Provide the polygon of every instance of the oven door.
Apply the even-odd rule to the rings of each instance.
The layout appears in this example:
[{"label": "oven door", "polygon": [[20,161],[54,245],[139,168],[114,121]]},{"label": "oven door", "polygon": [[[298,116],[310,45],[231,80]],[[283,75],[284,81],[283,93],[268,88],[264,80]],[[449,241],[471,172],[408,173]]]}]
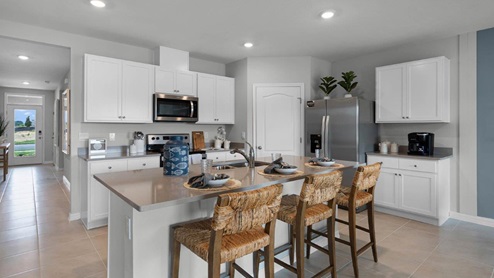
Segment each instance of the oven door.
[{"label": "oven door", "polygon": [[198,122],[198,98],[189,96],[168,95],[164,94],[160,94],[156,93],[154,96],[154,122],[174,122],[178,121],[183,122]]}]

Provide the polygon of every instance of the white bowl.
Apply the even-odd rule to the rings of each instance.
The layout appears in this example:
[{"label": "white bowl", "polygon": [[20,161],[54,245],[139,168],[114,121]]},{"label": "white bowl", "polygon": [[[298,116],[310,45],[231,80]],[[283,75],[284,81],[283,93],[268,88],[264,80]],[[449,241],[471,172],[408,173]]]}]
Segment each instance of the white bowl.
[{"label": "white bowl", "polygon": [[321,166],[330,166],[336,163],[334,162],[336,161],[317,161],[317,164]]},{"label": "white bowl", "polygon": [[286,174],[292,174],[296,172],[298,168],[296,167],[294,168],[275,168],[275,171],[279,172],[277,173]]},{"label": "white bowl", "polygon": [[214,178],[210,180],[209,179],[208,185],[211,187],[219,187],[225,184],[230,178],[228,175],[223,175],[227,177],[226,178],[218,179],[219,178]]}]

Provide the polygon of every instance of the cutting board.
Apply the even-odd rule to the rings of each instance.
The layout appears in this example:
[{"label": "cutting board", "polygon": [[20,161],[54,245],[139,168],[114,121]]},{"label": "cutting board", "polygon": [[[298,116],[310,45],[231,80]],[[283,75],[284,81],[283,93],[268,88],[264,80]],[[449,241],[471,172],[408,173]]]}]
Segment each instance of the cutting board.
[{"label": "cutting board", "polygon": [[204,149],[205,148],[204,135],[203,131],[192,131],[192,139],[193,149],[196,150]]}]

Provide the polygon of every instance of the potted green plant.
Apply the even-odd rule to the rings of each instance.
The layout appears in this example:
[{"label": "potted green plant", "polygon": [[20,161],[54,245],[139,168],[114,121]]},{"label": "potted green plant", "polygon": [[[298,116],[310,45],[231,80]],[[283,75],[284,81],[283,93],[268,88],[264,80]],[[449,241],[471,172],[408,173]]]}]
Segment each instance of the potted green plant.
[{"label": "potted green plant", "polygon": [[332,76],[325,76],[327,77],[322,77],[321,80],[322,81],[319,87],[324,93],[325,95],[325,99],[329,99],[330,98],[329,96],[332,91],[337,87],[337,84],[334,84],[338,81]]},{"label": "potted green plant", "polygon": [[0,143],[5,143],[6,139],[5,136],[5,132],[8,126],[9,122],[7,121],[0,115]]},{"label": "potted green plant", "polygon": [[353,96],[349,93],[357,86],[358,82],[353,82],[353,80],[357,77],[353,71],[350,71],[346,72],[342,72],[342,78],[343,80],[337,83],[348,93],[345,94],[345,98],[348,98]]}]

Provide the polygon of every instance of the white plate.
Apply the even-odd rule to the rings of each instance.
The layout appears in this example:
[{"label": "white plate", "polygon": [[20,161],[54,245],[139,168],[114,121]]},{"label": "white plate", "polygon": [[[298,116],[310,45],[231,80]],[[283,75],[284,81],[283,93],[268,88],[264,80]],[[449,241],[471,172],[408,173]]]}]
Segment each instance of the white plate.
[{"label": "white plate", "polygon": [[298,168],[286,168],[284,169],[280,168],[276,168],[275,171],[279,172],[277,173],[286,174],[292,174],[296,172]]},{"label": "white plate", "polygon": [[336,162],[334,161],[317,161],[317,164],[321,166],[330,166],[334,164]]},{"label": "white plate", "polygon": [[213,179],[208,182],[208,185],[211,187],[219,187],[225,184],[230,178],[229,175],[227,178],[221,179],[214,179],[213,181]]}]

